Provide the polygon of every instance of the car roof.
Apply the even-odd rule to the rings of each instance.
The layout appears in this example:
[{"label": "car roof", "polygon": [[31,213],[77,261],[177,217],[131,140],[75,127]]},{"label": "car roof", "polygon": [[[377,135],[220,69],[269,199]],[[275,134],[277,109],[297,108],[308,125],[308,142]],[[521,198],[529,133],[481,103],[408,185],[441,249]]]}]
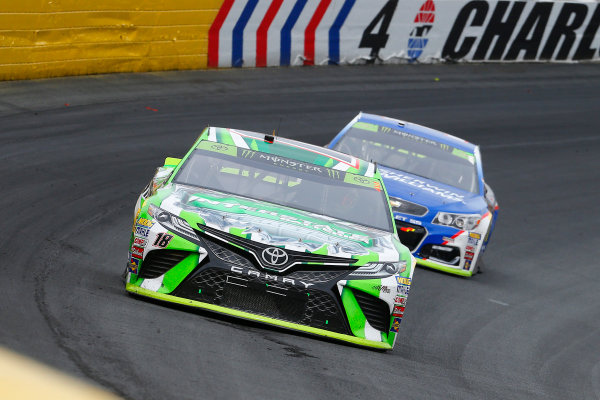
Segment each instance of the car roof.
[{"label": "car roof", "polygon": [[231,145],[238,147],[293,159],[316,165],[369,177],[375,177],[375,165],[359,158],[330,149],[290,139],[249,131],[228,128],[210,127],[200,139]]},{"label": "car roof", "polygon": [[427,127],[418,124],[396,119],[378,115],[361,112],[355,117],[354,122],[365,122],[400,130],[422,137],[436,141],[443,144],[447,144],[459,149],[470,153],[474,153],[477,146],[465,140],[447,133]]}]

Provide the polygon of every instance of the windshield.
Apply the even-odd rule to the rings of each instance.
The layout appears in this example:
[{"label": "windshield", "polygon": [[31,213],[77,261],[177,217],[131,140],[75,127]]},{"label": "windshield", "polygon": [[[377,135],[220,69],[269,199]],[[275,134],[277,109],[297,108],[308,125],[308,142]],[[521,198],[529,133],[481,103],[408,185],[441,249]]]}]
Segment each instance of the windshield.
[{"label": "windshield", "polygon": [[175,177],[174,182],[233,194],[298,209],[390,232],[394,232],[387,200],[379,180],[323,167],[288,158],[207,141],[201,143],[185,162]]},{"label": "windshield", "polygon": [[402,131],[367,123],[356,122],[347,132],[334,147],[336,150],[367,160],[375,161],[381,165],[406,172],[459,188],[467,192],[478,193],[479,187],[474,155],[454,147]]}]

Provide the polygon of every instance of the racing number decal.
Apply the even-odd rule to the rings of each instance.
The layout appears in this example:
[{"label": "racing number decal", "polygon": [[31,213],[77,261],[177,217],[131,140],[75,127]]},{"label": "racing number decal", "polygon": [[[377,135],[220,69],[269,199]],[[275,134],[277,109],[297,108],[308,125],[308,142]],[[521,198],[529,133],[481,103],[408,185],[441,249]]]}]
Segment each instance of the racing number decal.
[{"label": "racing number decal", "polygon": [[[385,47],[389,37],[387,33],[390,23],[398,3],[398,0],[389,0],[366,28],[362,36],[359,48],[371,48],[370,59],[367,63],[373,63],[379,56],[379,50]],[[376,34],[373,32],[380,23],[379,30]]]},{"label": "racing number decal", "polygon": [[153,244],[154,246],[162,248],[166,248],[173,237],[173,235],[171,235],[163,233],[159,233],[156,238],[156,239]]}]

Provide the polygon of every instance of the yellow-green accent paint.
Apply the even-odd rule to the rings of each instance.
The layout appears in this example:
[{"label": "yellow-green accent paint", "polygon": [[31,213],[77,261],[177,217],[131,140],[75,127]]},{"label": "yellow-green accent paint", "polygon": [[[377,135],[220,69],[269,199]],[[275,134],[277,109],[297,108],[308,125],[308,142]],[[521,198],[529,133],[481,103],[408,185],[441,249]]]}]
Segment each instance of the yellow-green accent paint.
[{"label": "yellow-green accent paint", "polygon": [[181,161],[181,159],[179,158],[167,157],[165,160],[164,166],[167,167],[176,167]]},{"label": "yellow-green accent paint", "polygon": [[472,277],[472,271],[465,270],[449,267],[443,266],[433,262],[426,260],[416,258],[417,264],[430,268],[457,275],[468,277]]},{"label": "yellow-green accent paint", "polygon": [[369,123],[361,122],[357,122],[351,127],[355,128],[370,131],[374,132],[378,132],[378,125]]}]

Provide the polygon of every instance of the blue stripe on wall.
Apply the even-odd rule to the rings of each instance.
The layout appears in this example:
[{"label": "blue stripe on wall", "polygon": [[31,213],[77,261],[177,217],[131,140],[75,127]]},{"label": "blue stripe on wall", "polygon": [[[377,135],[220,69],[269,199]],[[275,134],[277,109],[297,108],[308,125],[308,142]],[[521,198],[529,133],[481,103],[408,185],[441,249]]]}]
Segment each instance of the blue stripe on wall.
[{"label": "blue stripe on wall", "polygon": [[346,0],[335,20],[329,31],[329,65],[335,65],[339,64],[340,58],[340,31],[356,0]]},{"label": "blue stripe on wall", "polygon": [[280,46],[280,66],[290,66],[291,50],[291,30],[292,30],[308,0],[297,0],[281,31],[280,38],[281,43]]},{"label": "blue stripe on wall", "polygon": [[242,67],[243,63],[243,36],[244,30],[257,4],[258,4],[258,0],[249,0],[243,10],[241,15],[233,29],[232,48],[232,57],[231,61],[232,67]]}]

